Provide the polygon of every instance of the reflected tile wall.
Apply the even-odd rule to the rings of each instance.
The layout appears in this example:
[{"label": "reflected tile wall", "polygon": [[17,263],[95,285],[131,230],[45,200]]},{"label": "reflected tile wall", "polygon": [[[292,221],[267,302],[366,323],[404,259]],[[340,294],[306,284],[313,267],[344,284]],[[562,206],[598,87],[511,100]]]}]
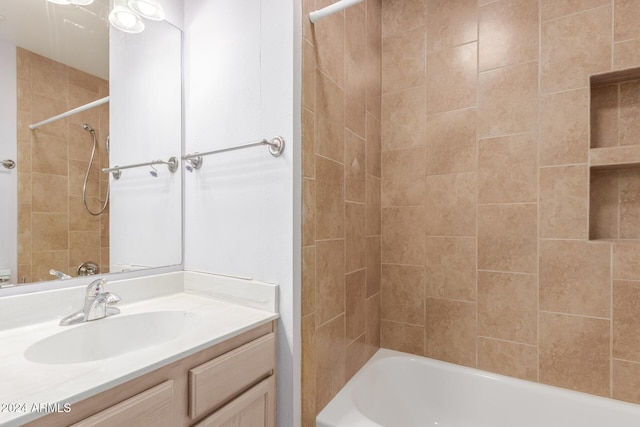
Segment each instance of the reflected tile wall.
[{"label": "reflected tile wall", "polygon": [[[640,31],[636,24],[640,10],[635,0],[494,0],[490,1],[396,0],[383,3],[382,145],[381,204],[382,212],[381,345],[530,380],[640,403],[640,350],[635,339],[640,308],[640,182],[636,171],[588,173],[590,134],[594,146],[637,145],[640,84],[633,81],[589,91],[589,75],[627,67],[640,67]],[[590,241],[588,237],[637,239],[624,242]],[[589,216],[604,219],[590,226]]]},{"label": "reflected tile wall", "polygon": [[[109,272],[109,224],[108,209],[98,217],[90,215],[82,204],[82,188],[92,149],[92,136],[82,128],[82,123],[88,123],[95,129],[99,142],[103,141],[109,131],[109,110],[107,104],[43,126],[32,131],[27,126],[109,95],[108,81],[69,67],[23,49],[17,48],[18,124],[19,202],[18,265],[19,280],[28,282],[54,280],[48,270],[53,269],[75,276],[78,265],[86,261],[98,262],[102,272]],[[106,191],[107,175],[99,172],[100,167],[108,167],[108,157],[102,145],[96,154],[87,185],[87,204],[96,212],[102,205]]]},{"label": "reflected tile wall", "polygon": [[[333,3],[328,0],[303,0],[302,122],[303,190],[302,383],[302,426],[315,426],[315,416],[374,353],[380,344],[381,258],[381,103],[382,67],[399,76],[401,71],[412,69],[414,73],[394,82],[396,88],[412,84],[424,67],[424,37],[416,40],[413,33],[386,42],[390,45],[407,47],[407,53],[399,52],[391,63],[382,64],[382,0],[368,0],[318,22],[314,26],[308,23],[307,13]],[[411,176],[398,175],[395,186],[405,189],[402,199],[423,198],[420,189],[412,187]],[[393,18],[400,25],[407,17],[400,14]],[[402,162],[406,157],[386,160]]]}]

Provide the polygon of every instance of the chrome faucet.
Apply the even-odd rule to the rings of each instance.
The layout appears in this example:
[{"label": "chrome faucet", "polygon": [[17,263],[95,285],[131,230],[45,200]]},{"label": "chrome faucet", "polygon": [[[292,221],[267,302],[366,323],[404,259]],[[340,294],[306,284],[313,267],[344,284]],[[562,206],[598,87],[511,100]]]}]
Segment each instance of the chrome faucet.
[{"label": "chrome faucet", "polygon": [[73,278],[71,276],[64,273],[56,270],[54,269],[50,269],[49,272],[49,274],[55,276],[59,279],[61,280]]},{"label": "chrome faucet", "polygon": [[104,286],[107,281],[104,277],[91,282],[87,287],[85,294],[85,300],[83,309],[65,317],[60,322],[60,326],[66,326],[99,319],[120,313],[119,309],[111,306],[120,301],[120,297],[112,293],[104,291]]}]

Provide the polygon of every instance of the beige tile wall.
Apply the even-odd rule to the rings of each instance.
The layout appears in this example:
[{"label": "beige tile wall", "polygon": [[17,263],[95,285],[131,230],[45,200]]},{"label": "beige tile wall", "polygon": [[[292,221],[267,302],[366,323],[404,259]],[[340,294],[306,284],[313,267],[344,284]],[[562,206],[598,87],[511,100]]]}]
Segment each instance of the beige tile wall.
[{"label": "beige tile wall", "polygon": [[[331,4],[332,0],[303,0],[303,41],[302,129],[303,137],[303,264],[302,313],[303,355],[302,360],[303,426],[315,426],[315,416],[378,348],[380,340],[381,162],[381,0],[368,0],[311,25],[307,13]],[[424,197],[417,188],[402,188],[397,197]],[[398,165],[411,159],[397,158]],[[400,39],[397,45],[402,46],[405,41]]]},{"label": "beige tile wall", "polygon": [[17,55],[18,119],[17,129],[18,141],[18,197],[19,201],[18,268],[19,280],[29,282],[56,279],[47,272],[52,268],[74,276],[79,263],[93,261],[99,263],[102,271],[107,273],[109,266],[109,220],[108,209],[98,217],[89,215],[82,204],[82,186],[93,146],[91,135],[81,127],[83,123],[89,123],[96,131],[101,149],[96,155],[87,187],[87,202],[95,212],[100,208],[106,192],[107,176],[99,172],[100,167],[107,167],[107,158],[103,143],[109,128],[108,104],[84,112],[43,126],[33,131],[28,128],[29,124],[38,122],[108,95],[108,82],[18,47]]},{"label": "beige tile wall", "polygon": [[[632,241],[592,241],[588,238],[640,239],[640,176],[637,171],[589,173],[589,75],[640,65],[640,4],[632,0],[480,0],[384,0],[382,6],[382,59],[381,294],[381,346],[581,391],[640,403],[640,340],[640,245]],[[599,88],[591,97],[599,107],[594,146],[637,145],[637,82]],[[604,218],[589,228],[589,185],[599,207],[590,214]]]}]

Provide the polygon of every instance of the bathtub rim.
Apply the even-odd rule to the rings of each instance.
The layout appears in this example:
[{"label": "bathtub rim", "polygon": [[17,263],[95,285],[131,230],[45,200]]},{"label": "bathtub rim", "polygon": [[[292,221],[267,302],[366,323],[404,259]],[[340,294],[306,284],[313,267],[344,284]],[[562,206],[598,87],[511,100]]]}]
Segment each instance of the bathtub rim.
[{"label": "bathtub rim", "polygon": [[600,396],[537,382],[507,376],[491,372],[413,354],[383,348],[379,348],[374,354],[342,388],[316,416],[316,427],[334,427],[345,425],[356,427],[386,427],[376,423],[358,410],[351,395],[358,382],[359,378],[366,374],[376,362],[387,359],[402,358],[413,359],[421,363],[448,371],[453,370],[459,372],[476,376],[480,376],[493,380],[548,392],[549,394],[589,400],[594,404],[611,406],[640,412],[640,404],[620,400],[609,397]]}]

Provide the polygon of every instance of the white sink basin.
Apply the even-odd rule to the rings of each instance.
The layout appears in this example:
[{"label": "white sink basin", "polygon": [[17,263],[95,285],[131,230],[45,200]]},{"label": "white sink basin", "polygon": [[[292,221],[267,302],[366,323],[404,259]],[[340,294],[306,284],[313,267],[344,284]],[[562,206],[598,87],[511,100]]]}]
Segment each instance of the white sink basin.
[{"label": "white sink basin", "polygon": [[193,313],[184,311],[157,311],[130,315],[117,315],[69,327],[61,327],[61,332],[41,340],[30,346],[25,352],[26,359],[33,362],[47,364],[67,364],[88,362],[105,359],[168,342],[178,337],[197,323],[199,316]]}]

